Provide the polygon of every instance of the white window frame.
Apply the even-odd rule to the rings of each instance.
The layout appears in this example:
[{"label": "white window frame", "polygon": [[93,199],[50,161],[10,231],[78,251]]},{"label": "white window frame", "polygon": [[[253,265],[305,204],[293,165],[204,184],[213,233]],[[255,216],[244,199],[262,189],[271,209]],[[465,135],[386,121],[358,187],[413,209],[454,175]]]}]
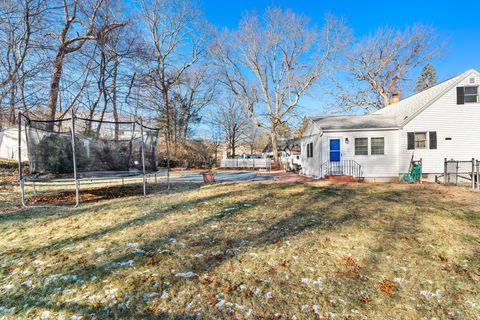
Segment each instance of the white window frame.
[{"label": "white window frame", "polygon": [[[479,103],[479,87],[477,86],[465,86],[464,89],[464,104],[472,104]],[[467,94],[466,91],[467,88],[476,88],[476,94]],[[476,98],[474,102],[468,101],[466,101],[466,97],[468,96],[470,97],[475,96]]]},{"label": "white window frame", "polygon": [[[354,137],[354,155],[357,156],[368,156],[369,154],[369,138],[367,137]],[[362,139],[366,140],[366,153],[364,154],[357,154],[357,139]]]},{"label": "white window frame", "polygon": [[[419,132],[414,132],[414,150],[418,150],[429,149],[429,142],[428,131],[417,131]],[[423,147],[418,147],[417,144],[417,134],[424,134],[425,136],[425,146]]]},{"label": "white window frame", "polygon": [[[380,155],[385,155],[385,137],[371,137],[370,140],[370,154],[373,155],[377,155],[382,156]],[[382,139],[383,143],[382,153],[374,153],[373,150],[373,139]]]}]

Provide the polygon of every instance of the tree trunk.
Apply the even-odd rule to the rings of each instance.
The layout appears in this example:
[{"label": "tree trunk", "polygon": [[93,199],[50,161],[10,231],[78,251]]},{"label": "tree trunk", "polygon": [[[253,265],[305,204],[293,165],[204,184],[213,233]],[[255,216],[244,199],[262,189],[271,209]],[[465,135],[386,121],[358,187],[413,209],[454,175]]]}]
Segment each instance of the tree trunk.
[{"label": "tree trunk", "polygon": [[275,164],[277,164],[278,165],[280,163],[278,153],[277,136],[275,128],[273,128],[270,130],[271,136],[272,151],[273,155]]},{"label": "tree trunk", "polygon": [[170,118],[170,107],[168,93],[168,89],[165,87],[163,87],[163,100],[164,104],[166,121],[165,128],[165,135],[167,163],[167,190],[171,189],[170,188],[170,156],[171,158],[170,149],[170,138],[171,140],[170,131],[170,125],[171,127]]},{"label": "tree trunk", "polygon": [[[59,88],[60,80],[62,75],[63,63],[65,56],[65,52],[64,48],[59,48],[59,51],[58,51],[54,61],[54,66],[50,86],[48,106],[48,120],[55,121],[56,110],[59,92]],[[47,124],[47,130],[53,130],[54,126],[54,122],[52,122]]]},{"label": "tree trunk", "polygon": [[112,110],[115,123],[114,135],[114,139],[117,140],[119,139],[119,130],[120,132],[119,123],[119,117],[117,107],[117,84],[118,68],[119,62],[117,58],[114,63],[113,69],[112,84]]},{"label": "tree trunk", "polygon": [[13,125],[16,121],[16,114],[15,110],[17,85],[17,80],[16,75],[15,73],[12,77],[12,84],[10,94],[9,120],[9,124]]}]

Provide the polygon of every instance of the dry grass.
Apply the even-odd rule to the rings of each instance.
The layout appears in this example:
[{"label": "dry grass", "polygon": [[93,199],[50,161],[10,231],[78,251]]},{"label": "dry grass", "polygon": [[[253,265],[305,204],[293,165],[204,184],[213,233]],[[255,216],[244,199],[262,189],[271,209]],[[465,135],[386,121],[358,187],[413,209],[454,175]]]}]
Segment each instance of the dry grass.
[{"label": "dry grass", "polygon": [[[133,196],[84,204],[78,209],[11,210],[0,216],[0,317],[17,318],[128,318],[136,319],[161,318],[186,319],[200,318],[315,319],[480,319],[480,194],[465,189],[426,185],[365,184],[349,185],[249,184],[251,183],[203,186],[181,186],[168,194],[161,193],[147,197]],[[11,193],[3,192],[0,196],[13,202]]]}]

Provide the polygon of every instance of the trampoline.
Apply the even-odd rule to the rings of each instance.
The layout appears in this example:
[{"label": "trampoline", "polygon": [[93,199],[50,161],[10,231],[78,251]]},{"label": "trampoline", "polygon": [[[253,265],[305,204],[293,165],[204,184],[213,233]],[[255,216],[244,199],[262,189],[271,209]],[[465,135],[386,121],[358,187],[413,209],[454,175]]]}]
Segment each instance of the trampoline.
[{"label": "trampoline", "polygon": [[[147,176],[155,176],[155,182],[159,173],[157,166],[156,149],[159,129],[144,125],[141,118],[134,121],[119,122],[87,119],[78,117],[72,112],[70,118],[50,121],[32,119],[19,112],[18,137],[18,165],[22,207],[27,207],[25,188],[25,182],[32,182],[34,192],[37,184],[53,183],[57,186],[66,185],[73,182],[75,189],[75,208],[80,202],[79,190],[81,181],[92,183],[103,180],[121,179],[123,183],[126,179],[141,178],[143,186],[143,194],[146,195]],[[22,134],[26,140],[29,169],[28,173],[24,174],[22,164]]]}]

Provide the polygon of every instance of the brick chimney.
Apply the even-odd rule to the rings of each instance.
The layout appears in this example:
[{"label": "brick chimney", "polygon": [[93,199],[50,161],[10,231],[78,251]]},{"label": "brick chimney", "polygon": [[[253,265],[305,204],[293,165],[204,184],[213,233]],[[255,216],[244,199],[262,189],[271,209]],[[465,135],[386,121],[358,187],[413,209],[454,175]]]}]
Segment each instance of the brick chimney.
[{"label": "brick chimney", "polygon": [[390,98],[389,104],[393,104],[399,102],[400,100],[400,95],[398,91],[395,91]]}]

